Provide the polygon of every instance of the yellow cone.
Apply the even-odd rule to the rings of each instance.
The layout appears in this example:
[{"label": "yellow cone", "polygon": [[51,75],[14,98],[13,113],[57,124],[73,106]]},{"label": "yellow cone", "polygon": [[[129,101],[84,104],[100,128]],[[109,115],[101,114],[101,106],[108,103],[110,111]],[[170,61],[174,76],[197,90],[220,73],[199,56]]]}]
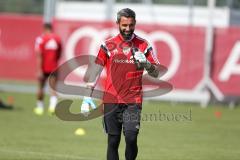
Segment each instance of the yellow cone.
[{"label": "yellow cone", "polygon": [[84,129],[82,128],[78,128],[77,130],[76,128],[75,135],[80,136],[84,136],[86,133]]}]

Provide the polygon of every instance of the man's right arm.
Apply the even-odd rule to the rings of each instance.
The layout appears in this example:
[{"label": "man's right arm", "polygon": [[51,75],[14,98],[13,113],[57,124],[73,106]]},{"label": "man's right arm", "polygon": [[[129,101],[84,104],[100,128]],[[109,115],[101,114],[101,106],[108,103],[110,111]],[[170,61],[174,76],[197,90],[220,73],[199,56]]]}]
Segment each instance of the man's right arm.
[{"label": "man's right arm", "polygon": [[89,65],[89,67],[84,78],[84,80],[86,83],[86,88],[91,89],[86,91],[88,92],[84,95],[86,95],[90,97],[91,97],[92,93],[93,90],[101,73],[103,69],[103,66],[102,66],[98,64],[93,64]]},{"label": "man's right arm", "polygon": [[37,37],[36,41],[35,42],[35,51],[37,59],[37,74],[38,78],[42,78],[43,74],[42,67],[42,62],[43,64],[42,60],[43,61],[41,53],[41,47],[42,39],[41,37]]},{"label": "man's right arm", "polygon": [[93,109],[96,109],[96,106],[91,97],[95,86],[100,75],[103,69],[103,66],[100,65],[95,63],[90,63],[84,78],[84,80],[86,83],[86,89],[84,95],[81,107],[81,113],[88,115],[88,114],[90,110],[89,106],[90,107]]},{"label": "man's right arm", "polygon": [[104,47],[101,46],[98,53],[97,57],[91,56],[89,58],[89,64],[88,69],[84,77],[84,81],[86,82],[86,88],[81,107],[81,113],[85,113],[89,112],[89,107],[90,105],[93,109],[96,108],[96,107],[91,97],[92,97],[93,91],[99,77],[103,69],[106,64],[107,59],[107,54],[104,48]]},{"label": "man's right arm", "polygon": [[37,53],[37,70],[38,78],[42,78],[43,74],[42,67],[42,58],[41,53]]},{"label": "man's right arm", "polygon": [[[84,81],[87,82],[87,87],[93,89],[94,89],[96,83],[98,78],[100,75],[103,69],[106,64],[109,57],[108,53],[108,49],[107,49],[106,45],[102,44],[99,50],[97,57],[93,56],[90,56],[89,59],[89,66],[84,78]],[[91,96],[91,93],[90,94]]]}]

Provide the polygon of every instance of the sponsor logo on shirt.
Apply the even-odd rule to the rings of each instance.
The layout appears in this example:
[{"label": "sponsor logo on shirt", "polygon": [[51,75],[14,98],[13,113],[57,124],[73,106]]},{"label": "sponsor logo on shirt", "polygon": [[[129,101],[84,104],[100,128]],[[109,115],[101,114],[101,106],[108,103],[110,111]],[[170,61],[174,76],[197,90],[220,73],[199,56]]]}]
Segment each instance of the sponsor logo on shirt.
[{"label": "sponsor logo on shirt", "polygon": [[56,41],[53,39],[49,40],[46,44],[45,49],[54,50],[58,49],[58,45]]},{"label": "sponsor logo on shirt", "polygon": [[116,63],[124,63],[133,64],[134,62],[134,60],[122,59],[114,59],[113,62]]}]

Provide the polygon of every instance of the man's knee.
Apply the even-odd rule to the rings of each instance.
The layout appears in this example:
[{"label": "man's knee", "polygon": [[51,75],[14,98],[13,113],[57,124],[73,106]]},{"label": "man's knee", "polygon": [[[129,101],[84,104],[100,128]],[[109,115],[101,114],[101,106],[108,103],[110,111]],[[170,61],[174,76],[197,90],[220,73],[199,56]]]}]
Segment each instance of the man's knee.
[{"label": "man's knee", "polygon": [[120,135],[108,135],[108,143],[109,147],[116,148],[118,148],[120,141]]},{"label": "man's knee", "polygon": [[133,145],[137,144],[137,139],[138,133],[137,132],[127,131],[125,133],[125,140],[128,145]]}]

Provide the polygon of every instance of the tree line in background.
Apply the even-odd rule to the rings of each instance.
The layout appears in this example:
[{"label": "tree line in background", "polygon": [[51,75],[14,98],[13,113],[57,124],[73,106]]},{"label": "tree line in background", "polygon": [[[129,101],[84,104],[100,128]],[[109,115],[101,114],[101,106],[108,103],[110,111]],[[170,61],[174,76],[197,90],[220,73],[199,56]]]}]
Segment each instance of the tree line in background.
[{"label": "tree line in background", "polygon": [[0,12],[20,13],[24,13],[39,14],[43,14],[43,12],[44,0],[1,0],[0,3]]},{"label": "tree line in background", "polygon": [[[199,6],[206,6],[208,0],[115,0],[116,2],[121,3],[142,3],[152,1],[152,4],[161,4],[178,5],[187,5],[191,3],[194,5]],[[216,5],[220,7],[223,6],[228,6],[232,8],[240,8],[240,0],[216,0]],[[84,1],[99,2],[103,2],[106,0],[62,0],[65,1]]]},{"label": "tree line in background", "polygon": [[[0,3],[0,12],[20,13],[43,14],[44,2],[44,0],[1,0]],[[202,6],[206,6],[208,0],[152,0],[152,3],[155,4],[160,4],[179,5],[189,5],[191,2],[193,5]],[[228,6],[232,8],[239,9],[240,7],[240,0],[216,0],[216,5],[221,7],[222,6]],[[150,0],[115,0],[116,2],[123,3],[143,3],[148,1]],[[103,2],[106,0],[61,0],[64,1],[90,1]]]}]

